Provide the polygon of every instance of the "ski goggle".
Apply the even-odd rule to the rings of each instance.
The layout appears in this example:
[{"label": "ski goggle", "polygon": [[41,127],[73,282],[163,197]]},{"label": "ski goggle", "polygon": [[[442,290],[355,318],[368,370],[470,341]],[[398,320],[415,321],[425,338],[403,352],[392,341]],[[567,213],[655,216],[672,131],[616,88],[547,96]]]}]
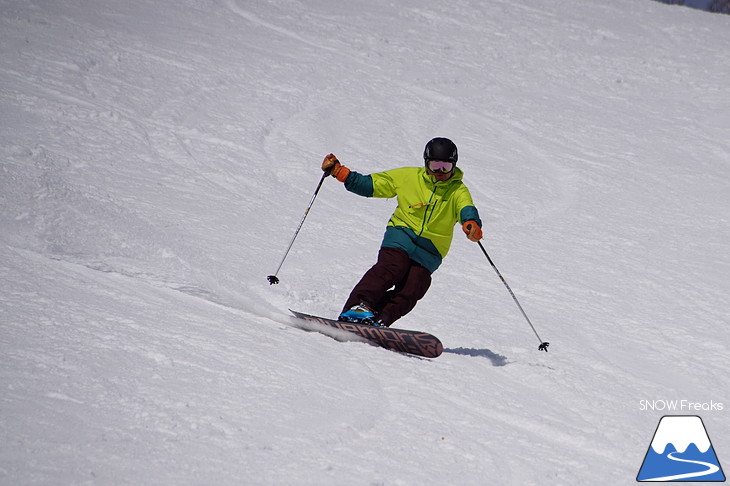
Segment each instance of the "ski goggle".
[{"label": "ski goggle", "polygon": [[435,173],[448,173],[452,171],[454,167],[454,163],[449,161],[428,160],[427,166],[429,170]]}]

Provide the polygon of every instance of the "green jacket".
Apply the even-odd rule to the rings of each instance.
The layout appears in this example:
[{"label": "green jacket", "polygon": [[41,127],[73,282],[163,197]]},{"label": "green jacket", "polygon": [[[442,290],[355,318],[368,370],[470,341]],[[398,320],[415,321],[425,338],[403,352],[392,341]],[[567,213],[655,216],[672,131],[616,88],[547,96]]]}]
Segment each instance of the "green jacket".
[{"label": "green jacket", "polygon": [[473,220],[481,227],[481,221],[469,191],[462,181],[463,172],[458,166],[449,181],[437,182],[434,177],[429,175],[424,167],[406,167],[383,172],[365,175],[352,171],[344,183],[347,190],[366,197],[392,198],[397,197],[398,204],[388,223],[383,241],[381,246],[400,248],[407,252],[412,259],[432,272],[437,269],[448,252],[452,241],[455,224]]}]

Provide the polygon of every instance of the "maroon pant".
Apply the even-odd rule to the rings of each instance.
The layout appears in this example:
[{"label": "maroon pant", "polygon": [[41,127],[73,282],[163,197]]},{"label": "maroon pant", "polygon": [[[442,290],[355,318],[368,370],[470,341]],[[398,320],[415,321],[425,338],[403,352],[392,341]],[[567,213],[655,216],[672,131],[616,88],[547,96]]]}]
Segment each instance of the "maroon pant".
[{"label": "maroon pant", "polygon": [[352,291],[343,308],[343,312],[353,306],[358,304],[363,303],[375,312],[384,325],[389,326],[398,319],[412,310],[416,304],[426,293],[431,283],[431,274],[427,269],[411,259],[405,251],[395,248],[383,247],[379,250],[377,263],[367,271]]}]

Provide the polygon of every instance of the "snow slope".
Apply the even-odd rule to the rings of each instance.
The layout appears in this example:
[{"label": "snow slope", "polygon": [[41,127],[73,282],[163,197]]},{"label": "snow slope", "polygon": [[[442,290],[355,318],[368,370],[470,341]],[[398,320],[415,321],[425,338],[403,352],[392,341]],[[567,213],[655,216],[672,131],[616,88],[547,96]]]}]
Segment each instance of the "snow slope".
[{"label": "snow slope", "polygon": [[[3,0],[0,7],[0,484],[388,484],[631,485],[662,414],[701,414],[721,463],[730,463],[729,242],[729,73],[730,17],[635,0],[352,1],[164,0],[153,2]],[[374,257],[394,201],[361,199],[327,179],[279,275],[282,284],[269,286],[265,277],[276,269],[319,179],[321,157],[332,151],[351,168],[365,173],[419,163],[424,143],[433,136],[450,136],[460,148],[460,165],[485,222],[485,245],[543,338],[551,342],[550,353],[537,352],[538,341],[478,248],[457,231],[451,252],[436,274],[429,294],[398,326],[432,332],[444,341],[445,353],[433,361],[297,330],[286,307],[333,316]],[[667,399],[699,404],[672,412],[639,406],[641,402]]]}]

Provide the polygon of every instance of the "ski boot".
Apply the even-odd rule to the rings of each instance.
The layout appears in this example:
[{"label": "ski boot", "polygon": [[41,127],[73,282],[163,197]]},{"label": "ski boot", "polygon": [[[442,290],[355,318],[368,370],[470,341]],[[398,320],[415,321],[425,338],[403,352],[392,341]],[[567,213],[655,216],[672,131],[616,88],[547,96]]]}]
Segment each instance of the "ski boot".
[{"label": "ski boot", "polygon": [[353,306],[339,315],[338,320],[341,321],[362,324],[379,326],[375,313],[366,305],[363,303]]}]

